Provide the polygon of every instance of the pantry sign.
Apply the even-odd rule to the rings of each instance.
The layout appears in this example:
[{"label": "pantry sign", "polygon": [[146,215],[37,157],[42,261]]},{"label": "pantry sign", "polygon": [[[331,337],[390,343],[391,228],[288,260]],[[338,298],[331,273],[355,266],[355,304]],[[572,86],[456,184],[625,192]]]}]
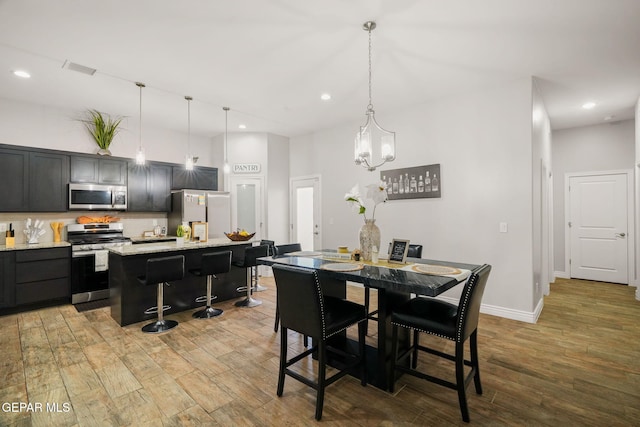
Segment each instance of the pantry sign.
[{"label": "pantry sign", "polygon": [[257,163],[240,163],[233,165],[233,173],[240,174],[256,174],[261,172],[261,164]]}]

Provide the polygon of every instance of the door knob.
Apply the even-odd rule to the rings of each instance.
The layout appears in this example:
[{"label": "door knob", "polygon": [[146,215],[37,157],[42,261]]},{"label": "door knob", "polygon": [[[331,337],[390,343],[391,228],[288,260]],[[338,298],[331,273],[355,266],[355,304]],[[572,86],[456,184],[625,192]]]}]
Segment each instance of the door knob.
[{"label": "door knob", "polygon": [[624,233],[616,233],[616,237],[624,238],[626,235],[626,233],[622,232]]}]

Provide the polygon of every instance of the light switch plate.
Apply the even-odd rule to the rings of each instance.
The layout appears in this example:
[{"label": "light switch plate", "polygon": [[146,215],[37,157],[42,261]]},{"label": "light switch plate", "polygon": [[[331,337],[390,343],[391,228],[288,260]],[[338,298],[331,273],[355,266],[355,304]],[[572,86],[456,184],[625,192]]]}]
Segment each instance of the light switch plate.
[{"label": "light switch plate", "polygon": [[7,224],[5,223],[0,223],[0,233],[3,233],[7,231]]},{"label": "light switch plate", "polygon": [[508,224],[505,222],[501,222],[500,225],[500,232],[503,233],[507,233],[508,231]]}]

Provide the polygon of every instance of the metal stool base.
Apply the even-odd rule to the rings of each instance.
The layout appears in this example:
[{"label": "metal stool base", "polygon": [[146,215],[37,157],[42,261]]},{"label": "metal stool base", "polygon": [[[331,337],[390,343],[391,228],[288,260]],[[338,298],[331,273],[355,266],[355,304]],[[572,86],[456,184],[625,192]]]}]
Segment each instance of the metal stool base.
[{"label": "metal stool base", "polygon": [[240,307],[245,307],[249,308],[258,306],[262,304],[262,300],[257,300],[251,297],[248,297],[243,300],[239,301],[235,303],[235,306]]},{"label": "metal stool base", "polygon": [[172,320],[158,320],[158,321],[148,324],[142,327],[142,331],[146,333],[159,333],[167,331],[177,326],[179,322]]},{"label": "metal stool base", "polygon": [[268,287],[258,284],[256,284],[254,288],[254,291],[259,292],[263,291],[268,290]]},{"label": "metal stool base", "polygon": [[210,318],[216,317],[224,313],[222,309],[213,308],[211,307],[207,307],[204,309],[200,310],[193,313],[193,318],[205,319]]}]

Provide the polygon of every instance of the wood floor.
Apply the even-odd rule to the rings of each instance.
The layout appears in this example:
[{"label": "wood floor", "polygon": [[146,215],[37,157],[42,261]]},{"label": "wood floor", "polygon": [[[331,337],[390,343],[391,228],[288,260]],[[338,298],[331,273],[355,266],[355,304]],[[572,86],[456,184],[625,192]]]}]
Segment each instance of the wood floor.
[{"label": "wood floor", "polygon": [[[177,329],[159,336],[140,333],[141,323],[121,328],[111,319],[107,308],[80,313],[68,305],[0,317],[0,426],[223,426],[314,425],[314,391],[287,377],[283,398],[276,397],[279,336],[273,332],[275,288],[272,279],[262,278],[269,289],[256,295],[265,302],[262,306],[250,309],[233,307],[233,301],[214,305],[226,311],[221,317],[208,320],[191,319],[191,312],[168,316],[181,322]],[[484,394],[479,396],[469,387],[471,425],[512,426],[627,426],[640,424],[640,302],[634,299],[634,288],[597,282],[558,280],[552,287],[538,323],[534,325],[481,314],[479,330],[480,365]],[[355,378],[345,377],[327,389],[322,424],[343,426],[462,425],[455,392],[405,375],[397,384],[394,396],[370,386],[363,388]],[[43,404],[42,412],[7,412],[7,403]],[[422,368],[450,375],[452,370],[423,356],[420,362]],[[362,300],[362,288],[349,289],[349,299]],[[302,340],[292,333],[290,345],[300,350]],[[46,403],[58,404],[58,412],[47,412]],[[301,369],[313,369],[314,363],[308,362]]]}]

